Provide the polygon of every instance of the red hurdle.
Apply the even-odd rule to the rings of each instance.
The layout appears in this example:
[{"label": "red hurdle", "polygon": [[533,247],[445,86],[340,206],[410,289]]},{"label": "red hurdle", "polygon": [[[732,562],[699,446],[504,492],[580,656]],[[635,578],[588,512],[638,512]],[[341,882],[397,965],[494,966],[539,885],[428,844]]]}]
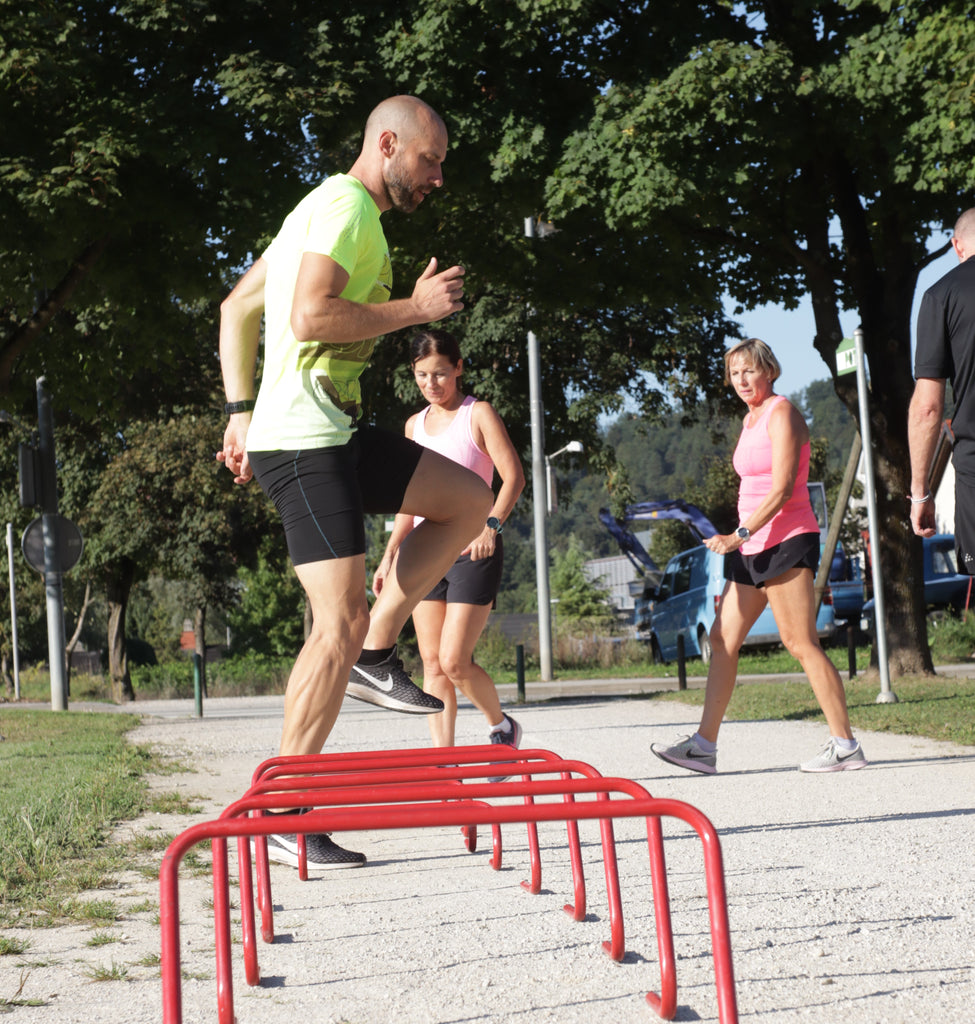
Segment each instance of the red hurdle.
[{"label": "red hurdle", "polygon": [[[521,883],[533,893],[541,889],[541,859],[536,828],[539,821],[566,821],[575,901],[564,908],[578,921],[585,916],[585,888],[578,834],[578,820],[599,820],[611,931],[610,940],[602,945],[615,960],[624,956],[623,918],[612,819],[622,817],[646,817],[661,980],[658,993],[650,991],[645,998],[661,1018],[672,1019],[677,1007],[676,972],[660,817],[677,817],[691,826],[702,840],[719,1016],[721,1024],[738,1024],[720,840],[713,826],[701,812],[685,802],[654,798],[633,780],[603,777],[587,763],[561,759],[550,751],[480,746],[273,758],[261,764],[247,793],[225,810],[219,819],[190,827],[171,843],[160,869],[163,1012],[164,1024],[181,1024],[182,1014],[178,896],[178,869],[183,856],[197,842],[212,840],[218,1019],[222,1024],[234,1024],[232,983],[227,839],[238,838],[243,944],[247,983],[259,983],[249,840],[255,838],[258,898],[265,941],[273,940],[272,903],[265,840],[273,832],[337,832],[356,830],[460,826],[469,849],[474,849],[477,825],[491,825],[494,839],[492,866],[500,868],[502,824],[528,824],[532,880]],[[498,774],[498,761],[520,780],[490,783],[486,777]],[[263,811],[311,808],[305,813],[267,817]],[[492,800],[521,797],[524,802],[497,804]]]}]

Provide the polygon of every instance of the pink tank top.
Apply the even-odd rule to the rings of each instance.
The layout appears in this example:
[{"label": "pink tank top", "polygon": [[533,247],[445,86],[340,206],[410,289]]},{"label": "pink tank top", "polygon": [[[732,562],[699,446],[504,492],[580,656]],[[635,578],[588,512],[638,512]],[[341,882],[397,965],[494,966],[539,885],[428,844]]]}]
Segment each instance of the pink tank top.
[{"label": "pink tank top", "polygon": [[[431,449],[476,473],[490,487],[493,481],[494,465],[491,459],[474,441],[471,423],[472,411],[477,399],[467,395],[444,432],[434,435],[428,434],[425,428],[425,420],[430,406],[421,411],[414,424],[413,440],[423,446]],[[414,517],[414,527],[424,520],[420,517]]]},{"label": "pink tank top", "polygon": [[[741,479],[738,502],[739,523],[744,523],[766,497],[772,486],[772,445],[768,430],[768,423],[772,410],[786,399],[777,395],[768,405],[757,422],[750,426],[744,425],[733,457],[733,465]],[[752,555],[778,544],[791,537],[808,533],[819,533],[819,526],[810,503],[807,486],[810,454],[810,445],[808,441],[801,446],[798,469],[792,494],[784,505],[767,524],[753,534],[740,548],[743,554]]]}]

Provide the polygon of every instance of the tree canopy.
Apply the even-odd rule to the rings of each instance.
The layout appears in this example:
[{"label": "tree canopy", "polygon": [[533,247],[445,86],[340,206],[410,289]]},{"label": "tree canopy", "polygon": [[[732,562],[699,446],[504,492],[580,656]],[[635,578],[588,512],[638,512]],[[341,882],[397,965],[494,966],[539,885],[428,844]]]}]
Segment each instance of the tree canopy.
[{"label": "tree canopy", "polygon": [[[725,395],[720,360],[727,337],[747,331],[747,310],[759,302],[792,304],[809,293],[815,315],[815,338],[769,339],[784,360],[791,344],[814,344],[832,368],[840,339],[839,310],[860,311],[872,383],[887,603],[895,669],[926,667],[918,547],[906,531],[906,406],[911,391],[909,316],[918,271],[938,254],[927,249],[932,230],[949,223],[975,196],[975,25],[961,0],[442,0],[436,5],[365,0],[339,15],[312,0],[37,0],[29,5],[0,3],[0,394],[12,412],[30,415],[35,377],[47,376],[59,418],[123,430],[160,407],[220,405],[215,349],[217,304],[239,271],[259,252],[304,191],[354,159],[367,111],[387,94],[421,94],[444,114],[451,136],[444,190],[410,218],[385,217],[398,294],[405,294],[431,255],[467,266],[467,308],[449,324],[461,336],[469,387],[500,411],[516,443],[528,451],[528,393],[524,335],[529,322],[538,334],[542,363],[546,430],[552,448],[580,436],[594,464],[613,469],[599,419],[629,404],[651,418]],[[366,379],[366,416],[396,429],[415,404],[402,337],[379,345]],[[532,241],[523,236],[524,218],[557,229]],[[723,315],[723,295],[733,296],[744,328]],[[851,412],[856,412],[852,380],[835,384]]]}]

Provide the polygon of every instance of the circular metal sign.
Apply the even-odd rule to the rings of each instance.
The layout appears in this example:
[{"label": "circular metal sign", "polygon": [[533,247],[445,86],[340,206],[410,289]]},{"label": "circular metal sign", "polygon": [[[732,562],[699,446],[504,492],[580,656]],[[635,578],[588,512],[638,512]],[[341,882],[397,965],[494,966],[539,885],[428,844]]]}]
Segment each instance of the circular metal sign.
[{"label": "circular metal sign", "polygon": [[[60,515],[53,516],[56,536],[56,570],[63,573],[67,572],[77,564],[82,554],[84,543],[80,529],[74,522]],[[40,573],[45,572],[43,519],[40,517],[33,520],[25,530],[22,540],[22,550],[29,565]]]}]

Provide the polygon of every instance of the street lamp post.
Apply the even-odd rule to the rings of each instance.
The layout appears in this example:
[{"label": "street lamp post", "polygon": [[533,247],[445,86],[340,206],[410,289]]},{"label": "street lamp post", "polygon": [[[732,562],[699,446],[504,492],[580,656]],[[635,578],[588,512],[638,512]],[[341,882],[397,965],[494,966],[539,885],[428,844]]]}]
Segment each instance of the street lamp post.
[{"label": "street lamp post", "polygon": [[[549,588],[546,499],[543,495],[545,484],[544,439],[544,415],[541,394],[541,377],[538,339],[531,327],[531,308],[529,308],[529,328],[527,334],[532,465],[533,517],[535,548],[539,646],[539,664],[541,681],[549,681],[553,678],[551,615]],[[524,219],[524,234],[529,239],[535,238],[535,221],[531,216]]]},{"label": "street lamp post", "polygon": [[545,455],[546,496],[547,514],[551,514],[557,506],[557,497],[554,477],[552,472],[551,461],[558,456],[564,453],[579,453],[583,451],[583,444],[578,441],[571,441],[563,447],[550,455]]}]

